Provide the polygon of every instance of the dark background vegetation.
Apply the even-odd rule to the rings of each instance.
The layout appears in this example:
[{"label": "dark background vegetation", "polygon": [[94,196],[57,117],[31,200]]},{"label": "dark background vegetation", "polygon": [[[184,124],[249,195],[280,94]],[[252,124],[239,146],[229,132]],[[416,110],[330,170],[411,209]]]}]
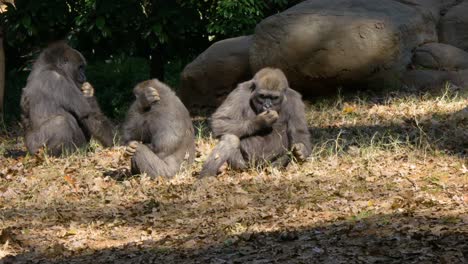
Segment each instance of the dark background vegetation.
[{"label": "dark background vegetation", "polygon": [[179,75],[184,66],[215,41],[230,37],[251,34],[259,21],[268,16],[281,11],[299,2],[295,0],[144,0],[52,0],[45,1],[28,0],[2,1],[8,8],[1,15],[1,24],[3,28],[6,63],[6,77],[4,114],[7,124],[17,121],[20,113],[19,102],[22,87],[24,87],[32,63],[42,49],[51,42],[66,39],[75,48],[82,52],[88,61],[87,77],[97,90],[96,94],[104,112],[113,119],[121,119],[133,97],[131,90],[137,82],[154,77],[163,80],[177,90]]}]

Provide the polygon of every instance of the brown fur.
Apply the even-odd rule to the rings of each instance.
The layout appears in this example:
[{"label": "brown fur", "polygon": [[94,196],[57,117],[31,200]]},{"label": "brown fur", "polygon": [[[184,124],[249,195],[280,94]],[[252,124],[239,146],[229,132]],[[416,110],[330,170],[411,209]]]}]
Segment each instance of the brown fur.
[{"label": "brown fur", "polygon": [[257,72],[254,78],[254,82],[258,88],[276,91],[280,91],[281,92],[288,88],[289,86],[287,79],[283,72],[279,69],[266,67]]}]

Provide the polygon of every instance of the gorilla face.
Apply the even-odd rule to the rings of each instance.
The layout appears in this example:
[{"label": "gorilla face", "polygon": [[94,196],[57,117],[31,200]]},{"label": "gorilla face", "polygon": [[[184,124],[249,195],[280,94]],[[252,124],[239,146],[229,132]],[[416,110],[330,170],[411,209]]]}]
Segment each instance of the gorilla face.
[{"label": "gorilla face", "polygon": [[279,113],[282,104],[285,97],[285,93],[289,86],[286,77],[282,71],[278,69],[268,68],[264,68],[255,74],[251,86],[252,94],[250,99],[252,107],[257,114],[269,110],[273,110]]},{"label": "gorilla face", "polygon": [[74,49],[69,49],[64,52],[64,56],[61,67],[65,72],[76,84],[79,88],[86,80],[85,70],[86,66],[86,62],[84,58],[81,53]]},{"label": "gorilla face", "polygon": [[75,79],[77,83],[82,84],[85,82],[86,82],[85,68],[85,64],[84,63],[79,65],[75,72]]},{"label": "gorilla face", "polygon": [[284,98],[284,94],[283,90],[273,90],[257,88],[253,92],[251,98],[251,103],[253,106],[256,113],[260,113],[269,110],[274,110],[278,112],[280,111],[282,103]]}]

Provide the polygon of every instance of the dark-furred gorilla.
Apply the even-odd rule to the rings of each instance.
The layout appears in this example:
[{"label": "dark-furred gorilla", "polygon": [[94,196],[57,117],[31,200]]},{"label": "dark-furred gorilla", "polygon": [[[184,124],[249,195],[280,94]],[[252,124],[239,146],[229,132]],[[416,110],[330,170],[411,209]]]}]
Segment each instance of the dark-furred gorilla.
[{"label": "dark-furred gorilla", "polygon": [[131,169],[133,174],[147,173],[151,177],[163,176],[164,177],[173,177],[181,168],[183,161],[187,165],[193,162],[195,152],[194,131],[189,113],[187,109],[171,89],[163,83],[155,79],[153,79],[137,84],[133,91],[136,97],[136,101],[131,105],[125,122],[123,126],[123,141],[128,144],[126,151],[127,155],[131,156]]},{"label": "dark-furred gorilla", "polygon": [[290,150],[297,160],[303,161],[311,154],[310,137],[305,116],[305,108],[300,94],[290,88],[285,75],[281,70],[272,68],[265,68],[257,72],[252,80],[239,84],[237,88],[231,92],[224,102],[213,114],[211,125],[214,136],[221,139],[204,164],[200,176],[215,176],[226,161],[233,169],[244,169],[253,164],[260,165],[270,163],[274,166],[286,166],[290,160]]},{"label": "dark-furred gorilla", "polygon": [[81,53],[62,42],[58,42],[51,45],[42,52],[34,64],[27,81],[27,85],[23,88],[21,100],[22,116],[22,121],[25,131],[25,140],[28,151],[33,154],[44,146],[48,153],[54,156],[59,156],[63,153],[69,153],[87,144],[92,135],[105,146],[111,146],[113,142],[113,128],[111,123],[101,112],[94,96],[94,88],[86,82],[85,71],[86,62]]}]

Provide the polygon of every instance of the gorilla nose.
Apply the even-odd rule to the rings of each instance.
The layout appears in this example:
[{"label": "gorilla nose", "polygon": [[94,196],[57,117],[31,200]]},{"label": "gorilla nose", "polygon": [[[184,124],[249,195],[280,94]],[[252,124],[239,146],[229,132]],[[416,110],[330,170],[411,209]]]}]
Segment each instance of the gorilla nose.
[{"label": "gorilla nose", "polygon": [[264,100],[263,106],[263,110],[267,110],[271,108],[272,106],[272,104],[270,100],[266,100],[265,102]]}]

